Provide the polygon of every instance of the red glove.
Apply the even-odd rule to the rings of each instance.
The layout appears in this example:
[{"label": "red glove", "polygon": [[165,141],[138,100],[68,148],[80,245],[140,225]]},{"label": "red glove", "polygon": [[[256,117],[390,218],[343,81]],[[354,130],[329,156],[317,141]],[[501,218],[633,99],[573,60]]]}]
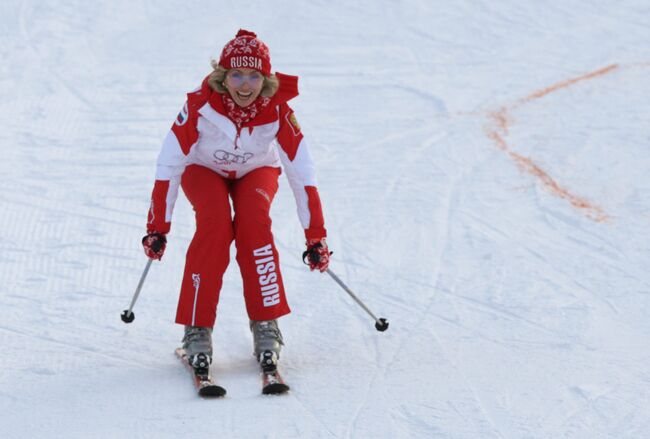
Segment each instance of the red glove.
[{"label": "red glove", "polygon": [[324,273],[328,268],[329,262],[329,257],[333,253],[329,251],[325,238],[320,239],[311,239],[306,242],[307,249],[303,254],[303,259],[309,266],[311,271],[316,269]]},{"label": "red glove", "polygon": [[167,240],[165,235],[157,232],[149,233],[142,238],[142,245],[143,245],[145,254],[151,259],[161,260],[165,250]]}]

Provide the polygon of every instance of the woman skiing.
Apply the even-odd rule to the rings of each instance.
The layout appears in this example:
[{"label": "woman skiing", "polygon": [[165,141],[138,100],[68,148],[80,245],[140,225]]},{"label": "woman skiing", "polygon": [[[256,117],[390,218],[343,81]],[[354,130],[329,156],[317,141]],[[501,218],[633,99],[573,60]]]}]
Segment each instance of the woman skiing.
[{"label": "woman skiing", "polygon": [[[237,250],[236,258],[242,275],[245,301],[254,341],[254,353],[258,359],[277,361],[283,341],[276,319],[289,313],[278,257],[271,229],[270,207],[277,190],[281,164],[286,174],[295,197],[299,218],[305,231],[308,260],[311,270],[326,271],[330,254],[326,242],[326,233],[313,165],[303,135],[288,101],[298,95],[297,77],[272,72],[268,47],[252,32],[241,30],[224,46],[218,61],[212,61],[213,70],[196,90],[187,95],[187,101],[164,140],[157,162],[156,176],[147,223],[147,234],[142,241],[146,255],[152,259],[161,259],[165,249],[166,235],[170,231],[172,212],[180,185],[195,211],[196,231],[188,249],[175,322],[185,326],[183,345],[190,364],[196,368],[208,366],[212,360],[211,335],[224,273],[229,263],[229,248],[234,239]],[[234,214],[231,218],[231,199]]]}]

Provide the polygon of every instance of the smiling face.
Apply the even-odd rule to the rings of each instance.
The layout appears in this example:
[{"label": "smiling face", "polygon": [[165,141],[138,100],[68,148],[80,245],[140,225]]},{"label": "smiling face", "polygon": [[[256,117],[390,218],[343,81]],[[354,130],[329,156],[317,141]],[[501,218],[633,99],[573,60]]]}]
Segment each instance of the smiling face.
[{"label": "smiling face", "polygon": [[241,107],[245,107],[253,103],[260,94],[264,84],[264,76],[258,70],[247,68],[229,69],[223,84],[237,105]]}]

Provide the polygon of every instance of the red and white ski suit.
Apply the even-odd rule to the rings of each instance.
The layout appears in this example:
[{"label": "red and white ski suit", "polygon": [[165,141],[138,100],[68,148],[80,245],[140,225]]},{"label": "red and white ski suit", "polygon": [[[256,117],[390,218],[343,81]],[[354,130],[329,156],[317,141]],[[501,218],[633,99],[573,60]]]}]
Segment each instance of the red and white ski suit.
[{"label": "red and white ski suit", "polygon": [[[281,164],[285,172],[295,197],[299,217],[307,239],[318,239],[326,236],[320,200],[316,186],[314,166],[299,126],[287,101],[298,95],[297,77],[276,73],[281,85],[266,110],[238,129],[226,115],[221,96],[210,88],[206,78],[200,88],[188,94],[186,103],[165,139],[159,156],[147,227],[148,232],[169,233],[173,208],[180,185],[196,212],[196,231],[188,250],[176,318],[178,324],[210,327],[214,325],[223,275],[229,263],[229,248],[234,238],[237,249],[237,259],[243,279],[244,295],[249,318],[253,320],[275,319],[290,312],[285,295],[277,252],[271,230],[270,205],[277,190]],[[229,198],[232,199],[234,214],[232,219]]]}]

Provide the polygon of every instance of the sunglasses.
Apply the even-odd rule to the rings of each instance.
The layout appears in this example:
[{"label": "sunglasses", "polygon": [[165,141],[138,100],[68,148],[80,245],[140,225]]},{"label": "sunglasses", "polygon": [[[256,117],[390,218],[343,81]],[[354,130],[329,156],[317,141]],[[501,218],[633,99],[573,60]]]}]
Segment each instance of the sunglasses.
[{"label": "sunglasses", "polygon": [[231,86],[238,88],[242,86],[246,82],[252,87],[256,87],[263,81],[264,77],[261,73],[257,72],[253,72],[249,74],[246,74],[236,71],[232,72],[229,72],[227,76]]}]

